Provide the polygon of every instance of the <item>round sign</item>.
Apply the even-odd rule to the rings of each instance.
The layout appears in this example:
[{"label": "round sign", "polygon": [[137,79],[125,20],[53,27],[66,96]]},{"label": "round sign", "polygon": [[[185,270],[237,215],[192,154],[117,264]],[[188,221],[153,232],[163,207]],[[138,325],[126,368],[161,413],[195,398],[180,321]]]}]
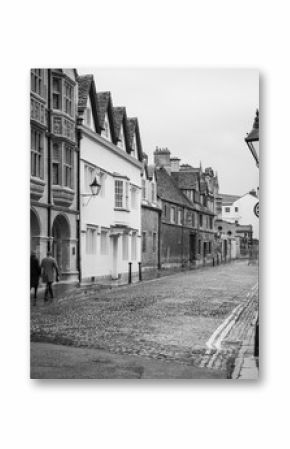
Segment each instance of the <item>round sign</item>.
[{"label": "round sign", "polygon": [[255,215],[259,218],[259,202],[257,202],[254,207],[254,211]]}]

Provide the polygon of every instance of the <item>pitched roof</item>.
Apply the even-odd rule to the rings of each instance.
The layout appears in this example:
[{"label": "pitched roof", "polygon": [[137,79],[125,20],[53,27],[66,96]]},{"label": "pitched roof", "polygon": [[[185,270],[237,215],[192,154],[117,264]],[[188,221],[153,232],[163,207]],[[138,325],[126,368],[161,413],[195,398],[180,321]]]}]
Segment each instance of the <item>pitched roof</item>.
[{"label": "pitched roof", "polygon": [[191,209],[194,209],[193,205],[185,195],[181,191],[178,187],[173,179],[167,172],[163,167],[156,169],[157,188],[157,192],[159,197],[163,200],[175,203],[180,205],[185,206]]},{"label": "pitched roof", "polygon": [[115,133],[115,137],[117,141],[119,140],[119,136],[122,123],[125,115],[126,115],[126,111],[125,107],[113,107],[114,125]]},{"label": "pitched roof", "polygon": [[188,189],[188,190],[197,188],[199,183],[199,174],[198,172],[188,171],[180,171],[178,172],[172,172],[171,176],[172,176],[175,181],[180,189]]},{"label": "pitched roof", "polygon": [[104,128],[105,116],[108,109],[108,108],[111,98],[110,92],[106,92],[108,91],[104,92],[98,92],[97,95],[97,108],[100,126],[103,130]]},{"label": "pitched roof", "polygon": [[81,110],[85,109],[87,105],[87,101],[89,96],[90,89],[93,81],[93,75],[84,75],[78,77],[78,109]]},{"label": "pitched roof", "polygon": [[136,127],[137,123],[137,119],[135,118],[129,118],[127,119],[128,127],[128,139],[129,147],[131,148]]},{"label": "pitched roof", "polygon": [[232,204],[241,197],[239,195],[225,194],[219,194],[219,198],[220,196],[222,199],[222,204]]}]

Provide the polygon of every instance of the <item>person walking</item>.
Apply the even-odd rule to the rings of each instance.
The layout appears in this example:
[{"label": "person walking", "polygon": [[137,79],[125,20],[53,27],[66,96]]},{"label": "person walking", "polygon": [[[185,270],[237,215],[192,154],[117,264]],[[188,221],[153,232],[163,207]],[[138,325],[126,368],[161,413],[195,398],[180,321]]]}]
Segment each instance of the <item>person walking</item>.
[{"label": "person walking", "polygon": [[40,264],[35,252],[32,252],[30,258],[30,289],[34,287],[34,300],[33,304],[35,307],[37,298],[37,293],[41,271]]},{"label": "person walking", "polygon": [[56,274],[56,280],[58,283],[59,279],[59,269],[56,260],[52,256],[50,251],[47,252],[47,257],[44,258],[41,263],[42,277],[44,283],[46,283],[45,293],[44,297],[44,301],[47,302],[48,300],[48,295],[50,295],[52,301],[54,297],[52,286],[54,279],[54,270]]}]

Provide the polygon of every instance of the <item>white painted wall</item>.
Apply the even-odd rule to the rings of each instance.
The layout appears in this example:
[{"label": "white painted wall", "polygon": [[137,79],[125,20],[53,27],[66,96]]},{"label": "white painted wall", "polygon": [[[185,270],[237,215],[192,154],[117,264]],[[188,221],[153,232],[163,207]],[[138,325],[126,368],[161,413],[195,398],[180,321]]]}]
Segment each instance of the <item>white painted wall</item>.
[{"label": "white painted wall", "polygon": [[[259,239],[259,218],[255,215],[254,210],[255,205],[259,202],[259,199],[248,193],[237,200],[230,206],[222,206],[222,219],[227,221],[232,222],[238,221],[239,224],[244,225],[253,225],[253,238]],[[225,211],[227,207],[230,207],[230,212]],[[235,208],[239,208],[236,213]]]},{"label": "white painted wall", "polygon": [[[137,249],[136,260],[131,260],[131,232],[128,236],[128,259],[123,261],[122,246],[122,234],[118,239],[118,273],[128,273],[128,262],[132,262],[132,271],[138,271],[138,263],[141,259],[141,163],[111,143],[87,129],[83,128],[83,135],[80,145],[81,168],[80,172],[81,186],[81,195],[89,192],[85,185],[85,165],[89,163],[101,170],[104,174],[102,177],[102,187],[98,196],[92,197],[85,197],[81,196],[81,232],[82,230],[81,250],[82,277],[86,278],[112,275],[113,267],[113,239],[116,237],[109,237],[109,254],[105,255],[101,255],[101,228],[109,228],[117,224],[127,226],[137,231]],[[131,200],[131,190],[129,187],[129,211],[122,211],[114,210],[114,197],[115,179],[114,174],[128,177],[128,182],[136,187],[136,207],[132,209]],[[86,230],[88,225],[96,227],[97,238],[96,239],[96,254],[87,254],[86,249]]]}]

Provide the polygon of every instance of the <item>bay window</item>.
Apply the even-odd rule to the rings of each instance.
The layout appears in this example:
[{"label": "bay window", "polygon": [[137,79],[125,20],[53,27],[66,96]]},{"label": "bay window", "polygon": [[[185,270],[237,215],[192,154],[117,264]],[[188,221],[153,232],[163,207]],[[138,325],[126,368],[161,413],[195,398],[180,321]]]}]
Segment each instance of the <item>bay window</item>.
[{"label": "bay window", "polygon": [[44,136],[43,132],[37,130],[32,128],[31,131],[31,176],[42,178],[43,176],[43,146]]},{"label": "bay window", "polygon": [[43,69],[31,69],[31,91],[41,96],[43,96]]},{"label": "bay window", "polygon": [[53,181],[53,185],[61,185],[61,143],[54,143],[53,146],[53,152],[52,169]]},{"label": "bay window", "polygon": [[52,92],[52,97],[53,109],[60,110],[61,110],[62,106],[61,98],[62,96],[62,88],[61,83],[62,85],[62,80],[59,78],[53,77],[52,88],[53,94]]},{"label": "bay window", "polygon": [[66,144],[64,149],[65,153],[64,160],[64,186],[67,187],[72,188],[72,176],[73,156],[73,152],[70,146]]},{"label": "bay window", "polygon": [[122,239],[122,246],[123,260],[128,260],[128,234],[123,234]]},{"label": "bay window", "polygon": [[69,82],[65,81],[64,84],[64,112],[71,116],[73,116],[73,102],[74,92],[73,87]]},{"label": "bay window", "polygon": [[89,254],[95,254],[96,252],[96,228],[92,227],[87,227],[86,236],[86,253]]},{"label": "bay window", "polygon": [[135,232],[133,232],[131,238],[131,258],[132,260],[136,260],[137,250],[137,233]]},{"label": "bay window", "polygon": [[69,146],[68,144],[57,141],[53,143],[52,154],[52,181],[53,185],[63,186],[66,187],[73,188],[73,162],[74,152],[73,147]]}]

